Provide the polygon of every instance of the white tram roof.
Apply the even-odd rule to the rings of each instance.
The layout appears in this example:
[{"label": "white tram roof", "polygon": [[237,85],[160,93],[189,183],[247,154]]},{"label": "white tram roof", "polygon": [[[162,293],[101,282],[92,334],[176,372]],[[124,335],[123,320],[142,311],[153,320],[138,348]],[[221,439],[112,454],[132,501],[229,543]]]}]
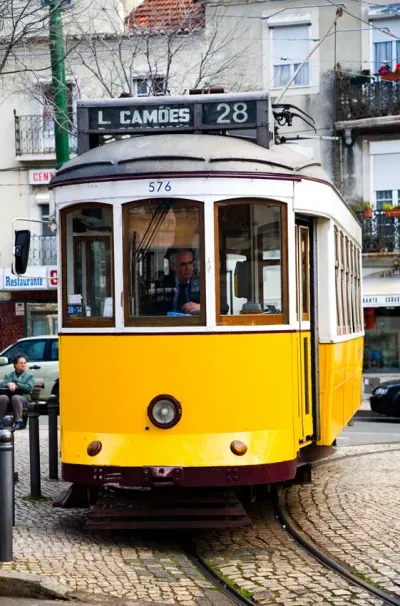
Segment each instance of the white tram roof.
[{"label": "white tram roof", "polygon": [[51,182],[51,187],[85,181],[125,179],[130,176],[145,175],[157,173],[249,173],[249,178],[253,173],[281,176],[295,176],[315,179],[331,184],[331,181],[319,163],[293,151],[283,144],[267,149],[250,140],[235,136],[203,134],[175,134],[140,135],[113,142],[94,148],[71,160],[57,171]]}]

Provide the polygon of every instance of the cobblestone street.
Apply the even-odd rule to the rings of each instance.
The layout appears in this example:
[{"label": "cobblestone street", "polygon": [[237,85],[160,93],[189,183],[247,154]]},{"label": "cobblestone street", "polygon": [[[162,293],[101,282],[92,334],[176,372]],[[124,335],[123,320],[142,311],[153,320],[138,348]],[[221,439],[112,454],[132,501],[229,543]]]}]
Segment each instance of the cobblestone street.
[{"label": "cobblestone street", "polygon": [[[102,595],[123,597],[127,600],[143,600],[159,604],[206,605],[225,605],[230,602],[201,575],[182,552],[175,534],[90,531],[85,529],[86,511],[52,509],[50,500],[62,489],[62,482],[47,480],[47,432],[41,429],[43,501],[32,501],[29,497],[29,472],[28,431],[16,432],[16,468],[18,472],[16,522],[14,533],[14,563],[0,565],[3,570],[14,570],[48,576],[77,591],[77,595],[89,592],[94,598]],[[322,537],[325,548],[333,544],[343,562],[357,561],[357,570],[388,589],[399,588],[398,521],[396,517],[395,493],[400,481],[398,467],[400,456],[395,444],[339,449],[335,457],[348,453],[378,451],[382,454],[332,463],[315,469],[313,484],[289,489],[288,502],[292,514],[312,537]],[[285,532],[277,522],[269,503],[258,503],[251,511],[253,526],[244,530],[193,533],[199,552],[228,579],[261,604],[305,605],[318,603],[339,606],[350,604],[365,605],[382,603],[345,581],[306,554]]]}]

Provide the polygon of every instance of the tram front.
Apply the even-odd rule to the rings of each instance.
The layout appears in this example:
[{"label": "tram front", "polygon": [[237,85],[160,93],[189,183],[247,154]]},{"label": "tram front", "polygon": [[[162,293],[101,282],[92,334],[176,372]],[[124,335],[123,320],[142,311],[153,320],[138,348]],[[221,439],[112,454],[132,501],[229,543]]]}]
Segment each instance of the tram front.
[{"label": "tram front", "polygon": [[[295,288],[295,250],[288,233],[294,233],[293,188],[302,175],[293,168],[304,164],[304,157],[268,148],[270,137],[267,95],[243,95],[165,99],[123,99],[110,102],[82,102],[80,106],[80,155],[58,171],[52,182],[60,236],[60,283],[59,287],[61,440],[63,478],[73,485],[57,504],[76,506],[120,495],[122,489],[143,489],[170,488],[169,492],[150,490],[140,495],[157,492],[156,498],[167,502],[172,490],[255,486],[294,478],[300,439],[311,440],[312,422],[307,435],[301,436],[297,421],[299,372],[299,339],[294,295],[289,307],[289,290]],[[222,133],[235,127],[256,129],[256,142]],[[120,132],[136,135],[99,146],[102,138]],[[233,502],[230,518],[243,524],[245,512]],[[216,496],[210,516],[219,517]],[[314,176],[326,178],[320,168],[314,166]],[[154,518],[154,507],[147,503],[150,518]],[[191,492],[184,492],[185,508]]]}]

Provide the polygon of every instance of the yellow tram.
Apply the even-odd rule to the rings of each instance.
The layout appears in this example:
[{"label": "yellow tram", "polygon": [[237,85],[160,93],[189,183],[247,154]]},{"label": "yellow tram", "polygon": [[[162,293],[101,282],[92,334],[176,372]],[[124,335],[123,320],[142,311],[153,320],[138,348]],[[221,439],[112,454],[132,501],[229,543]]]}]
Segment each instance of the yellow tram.
[{"label": "yellow tram", "polygon": [[79,155],[57,171],[52,183],[59,230],[59,274],[61,445],[63,478],[73,486],[59,503],[64,506],[87,505],[116,487],[156,493],[167,500],[175,490],[240,488],[293,480],[297,467],[325,446],[330,446],[360,405],[363,340],[361,297],[361,227],[319,164],[274,142],[274,118],[267,92],[79,102]]}]

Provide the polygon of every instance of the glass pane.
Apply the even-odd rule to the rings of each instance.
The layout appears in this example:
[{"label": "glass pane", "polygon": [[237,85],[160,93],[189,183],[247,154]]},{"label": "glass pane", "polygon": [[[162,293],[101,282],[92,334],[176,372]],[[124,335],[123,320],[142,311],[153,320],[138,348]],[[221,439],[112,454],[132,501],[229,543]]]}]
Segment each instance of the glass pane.
[{"label": "glass pane", "polygon": [[55,340],[51,342],[50,353],[50,360],[53,361],[58,361],[58,339],[55,339]]},{"label": "glass pane", "polygon": [[45,344],[46,344],[45,340],[30,340],[19,344],[13,348],[13,351],[8,352],[7,355],[9,357],[9,361],[12,362],[10,358],[14,358],[18,354],[24,354],[29,362],[40,361],[44,361]]},{"label": "glass pane", "polygon": [[131,317],[150,316],[176,317],[195,316],[200,316],[201,285],[200,280],[202,245],[200,240],[201,210],[199,205],[178,200],[166,199],[159,199],[137,204],[128,209],[129,275],[129,301]]},{"label": "glass pane", "polygon": [[379,191],[376,191],[376,204],[377,210],[383,210],[384,206],[384,204],[392,204],[393,193],[392,190],[383,190]]},{"label": "glass pane", "polygon": [[137,81],[137,96],[147,96],[148,94],[148,86],[146,81],[144,80],[140,80],[142,81]]},{"label": "glass pane", "polygon": [[68,212],[66,219],[66,235],[67,243],[65,252],[67,264],[67,318],[99,317],[113,317],[112,268],[112,208],[95,208],[91,207]]},{"label": "glass pane", "polygon": [[301,290],[302,300],[302,314],[309,314],[309,262],[308,239],[308,230],[302,227],[300,231],[301,235],[300,245],[301,247],[301,284],[302,292]]},{"label": "glass pane", "polygon": [[375,73],[379,73],[379,70],[387,64],[391,70],[392,68],[392,42],[380,42],[378,43],[374,43],[375,65]]},{"label": "glass pane", "polygon": [[275,65],[274,68],[274,85],[275,87],[284,86],[289,83],[290,77],[290,65]]},{"label": "glass pane", "polygon": [[32,336],[46,335],[48,333],[47,326],[48,326],[46,317],[41,319],[32,319]]},{"label": "glass pane", "polygon": [[[309,72],[309,63],[306,63],[301,69],[295,78],[293,84],[296,85],[308,85],[310,81]],[[293,67],[293,75],[299,67],[300,64],[295,64]]]},{"label": "glass pane", "polygon": [[269,206],[261,204],[244,204],[220,205],[218,209],[219,231],[220,278],[220,311],[222,315],[257,314],[283,314],[282,297],[281,231],[281,210],[279,206]]},{"label": "glass pane", "polygon": [[365,330],[364,362],[363,367],[364,372],[372,373],[397,372],[400,367],[400,356],[399,341],[398,337],[400,329],[400,307],[380,307],[376,308],[365,308],[364,311],[366,317]]}]

